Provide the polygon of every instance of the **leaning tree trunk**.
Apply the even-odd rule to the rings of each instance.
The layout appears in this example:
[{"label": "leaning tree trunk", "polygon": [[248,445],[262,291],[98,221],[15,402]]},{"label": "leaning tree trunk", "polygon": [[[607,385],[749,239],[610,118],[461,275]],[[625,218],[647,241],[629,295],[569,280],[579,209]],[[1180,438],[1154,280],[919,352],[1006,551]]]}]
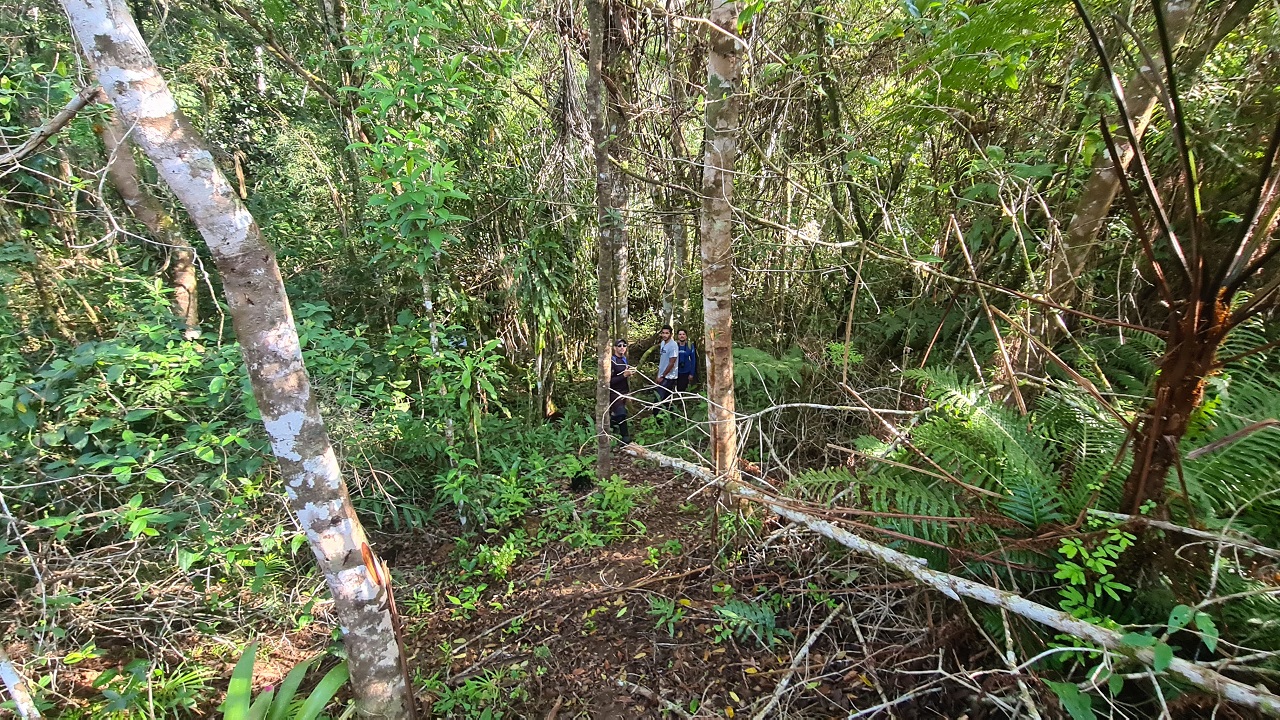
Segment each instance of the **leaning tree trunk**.
[{"label": "leaning tree trunk", "polygon": [[[1091,173],[1081,191],[1075,212],[1064,235],[1062,253],[1053,257],[1048,282],[1051,289],[1059,288],[1058,298],[1068,299],[1076,285],[1075,279],[1084,271],[1094,252],[1096,239],[1120,190],[1123,174],[1134,157],[1134,149],[1126,137],[1116,136],[1116,146],[1122,167],[1118,173],[1109,153],[1097,152]],[[1150,45],[1153,64],[1134,75],[1125,86],[1126,104],[1139,138],[1145,133],[1159,101],[1159,88],[1163,81],[1164,63],[1157,44]],[[1193,0],[1171,0],[1165,8],[1166,25],[1170,43],[1175,47],[1183,41],[1195,9]]]},{"label": "leaning tree trunk", "polygon": [[[1123,133],[1114,138],[1121,168],[1116,168],[1108,152],[1097,152],[1090,174],[1080,192],[1075,211],[1062,238],[1060,251],[1050,256],[1044,280],[1048,299],[1060,305],[1073,307],[1081,303],[1079,279],[1092,262],[1097,245],[1096,241],[1120,190],[1123,177],[1135,155],[1134,147]],[[1159,100],[1159,86],[1163,83],[1164,63],[1158,42],[1148,40],[1148,47],[1152,55],[1152,65],[1131,77],[1124,89],[1127,107],[1139,140],[1150,123]],[[1164,10],[1169,43],[1176,48],[1185,38],[1197,4],[1196,0],[1170,0]],[[1039,310],[1029,325],[1049,348],[1065,334],[1064,322],[1051,309]],[[1044,361],[1037,353],[1030,353],[1027,370],[1036,375]],[[1194,73],[1194,68],[1183,67],[1183,73]]]},{"label": "leaning tree trunk", "polygon": [[587,0],[589,43],[587,89],[587,110],[593,147],[596,179],[596,200],[598,225],[597,264],[598,289],[597,298],[597,376],[596,399],[597,441],[597,476],[603,480],[612,474],[612,459],[609,441],[611,349],[610,334],[614,324],[614,250],[613,233],[619,218],[611,207],[613,169],[608,156],[602,75],[604,32],[604,11],[600,0]]},{"label": "leaning tree trunk", "polygon": [[132,215],[145,225],[154,241],[162,245],[170,257],[169,272],[174,291],[173,304],[174,313],[183,323],[185,336],[190,340],[199,333],[199,321],[194,249],[178,230],[169,214],[156,197],[145,188],[130,146],[126,142],[129,132],[117,114],[113,114],[102,126],[102,134],[108,156],[107,173],[109,179]]},{"label": "leaning tree trunk", "polygon": [[228,305],[262,418],[281,470],[290,504],[306,534],[332,594],[344,636],[358,710],[365,718],[394,719],[412,717],[413,705],[397,635],[385,565],[373,555],[351,502],[335,455],[313,397],[293,319],[273,249],[264,240],[254,220],[212,158],[201,137],[180,112],[123,0],[62,0],[73,31],[122,122],[133,128],[132,137],[183,205],[204,238],[223,279]]},{"label": "leaning tree trunk", "polygon": [[704,166],[700,223],[705,337],[704,345],[713,461],[718,477],[734,480],[738,477],[732,338],[732,295],[733,275],[732,220],[733,179],[739,119],[739,48],[733,32],[737,29],[738,5],[732,0],[712,0],[710,20],[719,30],[711,30],[706,91]]}]

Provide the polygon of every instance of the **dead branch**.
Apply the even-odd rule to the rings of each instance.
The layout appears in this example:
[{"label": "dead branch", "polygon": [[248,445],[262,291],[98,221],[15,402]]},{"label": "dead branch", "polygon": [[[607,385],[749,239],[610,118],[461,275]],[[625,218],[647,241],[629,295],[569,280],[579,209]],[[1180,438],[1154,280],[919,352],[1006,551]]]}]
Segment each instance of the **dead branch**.
[{"label": "dead branch", "polygon": [[687,720],[692,720],[692,716],[681,708],[680,706],[664,698],[648,688],[621,678],[618,682],[619,686],[626,689],[630,692],[640,695],[659,705],[664,710],[672,713]]},{"label": "dead branch", "polygon": [[1252,541],[1231,536],[1224,533],[1215,533],[1191,528],[1151,518],[1122,514],[1090,509],[1089,513],[1096,516],[1125,523],[1136,523],[1216,543],[1235,546],[1257,554],[1280,559],[1280,550],[1267,547]]},{"label": "dead branch", "polygon": [[796,654],[787,673],[779,682],[768,704],[754,716],[752,720],[763,720],[778,704],[789,686],[797,670],[807,657],[812,646],[844,607],[844,603],[840,603],[832,611],[824,621],[811,633],[803,646]]},{"label": "dead branch", "polygon": [[[797,523],[860,554],[874,558],[937,590],[952,600],[959,601],[964,597],[995,606],[1150,666],[1156,664],[1153,650],[1124,644],[1121,633],[1076,618],[1018,595],[954,575],[929,569],[925,561],[864,539],[832,524],[780,504],[751,487],[717,478],[713,472],[688,462],[660,454],[632,443],[621,450],[635,457],[683,471],[707,482],[716,484],[732,495],[762,504],[780,516]],[[1169,664],[1166,672],[1231,702],[1256,709],[1269,716],[1280,717],[1280,696],[1232,680],[1204,666],[1175,657]]]},{"label": "dead branch", "polygon": [[0,156],[0,168],[7,168],[17,165],[36,152],[52,137],[62,130],[82,109],[90,103],[99,90],[98,85],[90,85],[80,90],[59,113],[39,128],[17,149]]},{"label": "dead branch", "polygon": [[15,704],[17,713],[24,720],[39,720],[41,716],[30,694],[25,680],[10,660],[2,645],[0,645],[0,678]]}]

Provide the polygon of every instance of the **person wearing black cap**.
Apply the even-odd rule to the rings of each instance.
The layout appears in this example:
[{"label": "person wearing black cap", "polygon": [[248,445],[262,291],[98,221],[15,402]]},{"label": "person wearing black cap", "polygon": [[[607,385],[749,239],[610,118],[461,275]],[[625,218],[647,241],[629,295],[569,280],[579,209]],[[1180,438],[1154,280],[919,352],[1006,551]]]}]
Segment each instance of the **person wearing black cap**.
[{"label": "person wearing black cap", "polygon": [[620,434],[623,444],[630,444],[632,440],[628,430],[626,401],[629,394],[629,383],[628,378],[637,371],[634,367],[629,366],[627,356],[627,342],[623,339],[617,339],[613,345],[613,353],[611,357],[611,368],[609,385],[611,402],[609,412],[611,429]]}]

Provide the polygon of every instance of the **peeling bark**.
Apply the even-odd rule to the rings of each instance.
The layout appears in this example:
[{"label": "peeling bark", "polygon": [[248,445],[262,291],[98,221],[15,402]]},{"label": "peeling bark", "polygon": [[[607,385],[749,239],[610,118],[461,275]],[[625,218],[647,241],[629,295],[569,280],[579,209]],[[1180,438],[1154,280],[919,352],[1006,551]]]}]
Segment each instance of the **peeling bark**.
[{"label": "peeling bark", "polygon": [[190,339],[198,335],[199,327],[197,284],[194,249],[178,230],[172,218],[159,201],[144,186],[131,148],[127,143],[128,129],[114,113],[102,127],[102,135],[108,155],[107,175],[131,214],[146,226],[153,240],[163,246],[170,257],[169,272],[174,292],[173,305],[174,313],[183,323],[186,337]]},{"label": "peeling bark", "polygon": [[396,635],[389,582],[383,565],[373,554],[352,506],[339,464],[314,401],[297,334],[274,253],[201,138],[179,110],[123,0],[63,0],[73,32],[123,123],[133,128],[132,140],[145,152],[199,229],[223,278],[228,305],[265,428],[279,463],[289,503],[308,539],[334,599],[347,650],[358,710],[363,718],[397,719],[413,717],[413,704]]},{"label": "peeling bark", "polygon": [[740,46],[734,36],[739,8],[733,0],[712,0],[710,22],[720,29],[709,32],[708,75],[706,91],[704,166],[700,225],[703,278],[704,347],[713,461],[718,477],[736,480],[740,475],[737,463],[737,443],[732,346],[732,291],[733,287],[732,208],[740,99],[738,95]]}]

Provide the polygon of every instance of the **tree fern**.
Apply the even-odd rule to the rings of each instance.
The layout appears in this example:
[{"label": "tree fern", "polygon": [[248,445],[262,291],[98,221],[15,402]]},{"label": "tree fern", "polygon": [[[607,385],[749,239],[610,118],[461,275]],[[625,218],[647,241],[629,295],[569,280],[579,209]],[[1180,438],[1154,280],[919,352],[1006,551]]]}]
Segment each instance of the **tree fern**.
[{"label": "tree fern", "polygon": [[[1214,451],[1184,463],[1184,476],[1190,501],[1210,526],[1220,524],[1211,518],[1228,519],[1237,509],[1241,511],[1234,528],[1249,532],[1268,544],[1280,544],[1280,493],[1267,495],[1280,487],[1280,430],[1272,427],[1258,430]],[[1260,420],[1280,418],[1280,384],[1274,359],[1256,356],[1229,367],[1209,385],[1205,401],[1184,443],[1184,450],[1189,451],[1221,441]]]}]

